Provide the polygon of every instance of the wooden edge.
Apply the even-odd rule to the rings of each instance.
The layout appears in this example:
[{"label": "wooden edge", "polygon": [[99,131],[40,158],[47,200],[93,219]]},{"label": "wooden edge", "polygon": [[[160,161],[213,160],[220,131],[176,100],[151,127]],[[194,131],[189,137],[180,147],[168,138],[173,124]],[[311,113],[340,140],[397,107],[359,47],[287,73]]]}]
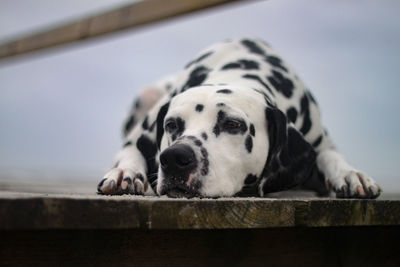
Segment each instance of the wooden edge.
[{"label": "wooden edge", "polygon": [[10,197],[0,195],[0,230],[23,229],[254,229],[280,227],[315,227],[400,225],[400,200],[372,200],[306,199],[262,199],[258,198],[196,199],[174,199],[141,197],[135,196],[120,197],[94,196],[85,198],[84,196],[43,196],[38,195],[30,197]]},{"label": "wooden edge", "polygon": [[102,35],[161,21],[170,18],[217,6],[233,2],[244,1],[242,0],[148,0],[135,3],[97,15],[79,20],[56,28],[40,32],[23,38],[0,44],[0,59],[14,56],[73,42],[87,39]]}]

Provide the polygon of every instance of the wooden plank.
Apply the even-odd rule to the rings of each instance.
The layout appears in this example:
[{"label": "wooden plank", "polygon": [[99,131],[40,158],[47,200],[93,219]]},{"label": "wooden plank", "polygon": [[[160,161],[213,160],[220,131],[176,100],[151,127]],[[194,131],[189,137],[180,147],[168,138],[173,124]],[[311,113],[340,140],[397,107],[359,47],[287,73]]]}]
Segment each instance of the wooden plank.
[{"label": "wooden plank", "polygon": [[166,19],[225,4],[233,2],[242,1],[240,0],[148,0],[135,3],[107,12],[87,18],[49,30],[37,33],[27,37],[11,41],[0,45],[0,59],[60,45],[91,38],[102,35],[161,21]]},{"label": "wooden plank", "polygon": [[323,198],[300,198],[294,199],[246,198],[192,199],[173,199],[165,197],[123,196],[71,195],[14,193],[0,192],[0,230],[33,229],[252,229],[282,227],[312,227],[357,226],[400,226],[400,200],[370,200]]},{"label": "wooden plank", "polygon": [[281,228],[254,230],[160,230],[156,231],[140,230],[62,230],[16,231],[0,232],[0,266],[192,266],[322,266],[326,267],[335,266],[375,266],[400,266],[400,256],[398,243],[400,238],[400,227],[347,227],[325,228],[298,228]]}]

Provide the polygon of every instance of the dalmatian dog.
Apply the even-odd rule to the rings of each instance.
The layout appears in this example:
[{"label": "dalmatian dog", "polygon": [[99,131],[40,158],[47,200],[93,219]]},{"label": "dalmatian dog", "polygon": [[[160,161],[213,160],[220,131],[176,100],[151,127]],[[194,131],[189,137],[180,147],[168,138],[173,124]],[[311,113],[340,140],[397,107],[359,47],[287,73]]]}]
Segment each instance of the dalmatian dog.
[{"label": "dalmatian dog", "polygon": [[236,39],[212,45],[204,50],[178,73],[144,90],[135,102],[124,126],[125,143],[115,158],[114,166],[103,178],[98,185],[98,193],[109,195],[131,194],[152,195],[166,195],[170,197],[264,197],[271,193],[300,187],[314,190],[320,194],[335,193],[338,198],[377,198],[382,189],[371,177],[351,166],[337,150],[321,124],[319,108],[313,96],[294,72],[264,41],[252,39]]}]

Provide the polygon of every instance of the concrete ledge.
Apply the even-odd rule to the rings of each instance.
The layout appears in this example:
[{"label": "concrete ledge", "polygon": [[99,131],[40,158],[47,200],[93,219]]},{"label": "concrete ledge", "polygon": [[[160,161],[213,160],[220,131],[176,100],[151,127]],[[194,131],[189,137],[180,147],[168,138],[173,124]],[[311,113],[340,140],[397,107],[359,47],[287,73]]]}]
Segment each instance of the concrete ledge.
[{"label": "concrete ledge", "polygon": [[71,195],[16,193],[0,192],[0,230],[37,229],[166,229],[170,230],[185,229],[254,229],[280,227],[298,227],[373,226],[400,226],[400,200],[364,200],[321,198],[298,198],[292,199],[244,198],[196,199],[172,199],[161,197],[122,196]]}]

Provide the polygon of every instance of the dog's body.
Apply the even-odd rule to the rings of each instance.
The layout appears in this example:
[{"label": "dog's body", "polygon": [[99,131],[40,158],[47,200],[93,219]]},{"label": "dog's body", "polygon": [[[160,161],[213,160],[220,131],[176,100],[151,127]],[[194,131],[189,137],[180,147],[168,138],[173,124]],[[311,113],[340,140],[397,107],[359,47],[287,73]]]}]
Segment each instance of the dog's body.
[{"label": "dog's body", "polygon": [[98,192],[102,194],[128,194],[167,195],[173,197],[263,196],[268,193],[280,191],[303,185],[323,193],[332,188],[338,197],[357,197],[374,198],[379,196],[381,189],[371,178],[350,166],[338,152],[321,124],[318,106],[311,94],[286,63],[282,61],[268,45],[259,40],[240,39],[217,44],[206,49],[182,71],[152,88],[145,90],[136,102],[125,124],[126,143],[117,156],[114,168],[108,172],[98,186]]}]

